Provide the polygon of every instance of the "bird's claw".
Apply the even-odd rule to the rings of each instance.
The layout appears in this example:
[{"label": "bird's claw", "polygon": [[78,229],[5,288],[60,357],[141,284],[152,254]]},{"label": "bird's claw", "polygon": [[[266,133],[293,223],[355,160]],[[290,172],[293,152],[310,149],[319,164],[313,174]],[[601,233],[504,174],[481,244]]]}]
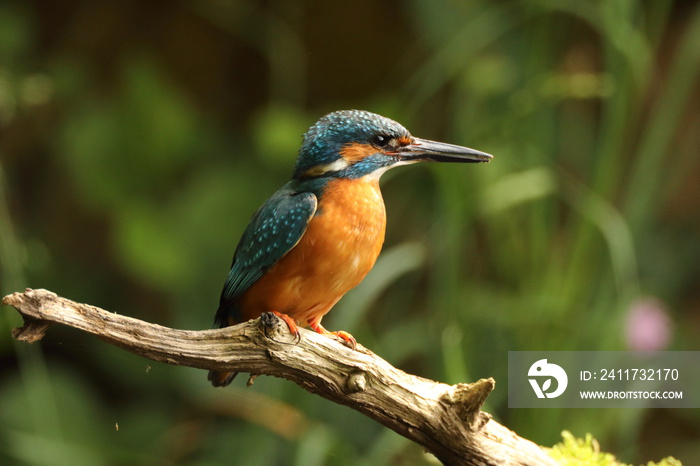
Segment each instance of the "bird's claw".
[{"label": "bird's claw", "polygon": [[352,349],[356,349],[357,343],[356,339],[349,333],[344,331],[334,331],[332,332],[327,330],[322,326],[318,323],[310,323],[310,327],[315,331],[320,334],[327,335],[333,335],[337,337],[342,340],[344,344]]},{"label": "bird's claw", "polygon": [[344,344],[354,350],[356,349],[357,343],[356,339],[349,333],[344,331],[334,331],[330,333],[336,336],[342,340]]},{"label": "bird's claw", "polygon": [[290,333],[294,336],[295,340],[295,344],[298,344],[301,340],[301,335],[296,320],[295,320],[286,314],[274,310],[270,312],[282,320],[286,324],[288,328]]}]

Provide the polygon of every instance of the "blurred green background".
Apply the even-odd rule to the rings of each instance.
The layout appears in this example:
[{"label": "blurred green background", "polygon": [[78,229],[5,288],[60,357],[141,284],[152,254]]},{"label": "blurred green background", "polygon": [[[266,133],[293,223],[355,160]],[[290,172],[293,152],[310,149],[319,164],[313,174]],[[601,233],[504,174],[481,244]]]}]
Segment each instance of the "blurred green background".
[{"label": "blurred green background", "polygon": [[[408,372],[453,384],[493,376],[499,382],[485,409],[520,435],[547,446],[559,442],[561,430],[594,434],[603,448],[632,463],[673,455],[689,464],[700,464],[700,410],[515,410],[506,408],[508,350],[619,350],[645,348],[700,351],[700,3],[691,1],[575,0],[461,1],[171,1],[3,0],[0,4],[0,288],[3,295],[29,287],[47,288],[66,297],[163,325],[192,329],[210,328],[235,245],[252,212],[290,176],[301,135],[319,116],[339,108],[362,108],[397,119],[417,136],[467,145],[496,155],[490,165],[452,167],[432,165],[396,169],[382,179],[389,224],[384,252],[371,275],[336,306],[323,323],[352,333],[361,343]],[[291,382],[262,376],[248,389],[243,376],[224,391],[210,388],[204,371],[167,366],[135,357],[75,330],[53,327],[42,342],[30,345],[13,342],[9,330],[22,322],[14,309],[4,307],[0,321],[0,463],[36,465],[324,465],[431,464],[420,448],[359,414],[306,393]]]}]

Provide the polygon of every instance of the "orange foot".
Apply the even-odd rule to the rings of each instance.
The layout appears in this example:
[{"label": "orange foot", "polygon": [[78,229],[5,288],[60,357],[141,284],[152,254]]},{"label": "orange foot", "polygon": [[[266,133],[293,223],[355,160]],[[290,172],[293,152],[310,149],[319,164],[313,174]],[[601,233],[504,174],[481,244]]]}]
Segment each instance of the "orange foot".
[{"label": "orange foot", "polygon": [[296,320],[295,320],[286,314],[273,310],[272,313],[284,321],[288,327],[289,331],[295,338],[297,344],[301,340],[301,336],[299,330]]},{"label": "orange foot", "polygon": [[333,335],[341,339],[348,346],[354,350],[357,344],[356,339],[352,335],[347,332],[343,331],[335,331],[331,332],[327,330],[322,326],[318,323],[309,323],[309,326],[315,331],[320,334],[327,335]]}]

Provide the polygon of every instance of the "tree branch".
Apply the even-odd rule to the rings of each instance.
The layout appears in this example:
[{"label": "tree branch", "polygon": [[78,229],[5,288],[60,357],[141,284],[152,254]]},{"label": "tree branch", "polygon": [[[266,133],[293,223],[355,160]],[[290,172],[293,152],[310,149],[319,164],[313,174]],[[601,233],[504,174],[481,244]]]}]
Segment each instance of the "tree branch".
[{"label": "tree branch", "polygon": [[331,338],[303,329],[301,341],[297,343],[279,319],[270,313],[261,318],[225,329],[197,331],[177,330],[108,312],[93,306],[74,302],[46,290],[27,289],[24,293],[14,293],[3,298],[3,304],[15,307],[24,318],[25,326],[13,330],[14,339],[31,343],[40,340],[52,324],[63,324],[85,331],[126,350],[153,360],[183,366],[277,376],[293,381],[307,390],[334,402],[351,407],[421,445],[446,464],[463,465],[552,465],[557,464],[542,448],[500,425],[480,409],[496,382],[491,378],[469,384],[447,385],[404,373],[360,345],[352,350]]}]

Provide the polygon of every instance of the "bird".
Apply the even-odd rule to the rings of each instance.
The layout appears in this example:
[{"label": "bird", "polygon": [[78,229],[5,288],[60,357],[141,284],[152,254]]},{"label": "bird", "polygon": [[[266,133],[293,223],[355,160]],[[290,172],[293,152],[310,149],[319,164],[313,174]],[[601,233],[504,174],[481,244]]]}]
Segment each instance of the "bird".
[{"label": "bird", "polygon": [[[299,326],[307,326],[319,333],[338,338],[352,348],[356,346],[356,338],[344,331],[329,332],[321,324],[322,318],[347,292],[357,286],[372,268],[383,246],[386,226],[386,213],[379,185],[380,176],[391,168],[425,161],[470,163],[489,162],[493,155],[465,147],[413,137],[401,124],[375,113],[361,110],[341,110],[322,116],[303,136],[291,180],[275,193],[255,212],[240,239],[221,294],[214,324],[218,328],[235,325],[271,312],[284,320],[292,334],[299,338]],[[211,370],[207,379],[216,387],[229,385],[237,373]]]}]

